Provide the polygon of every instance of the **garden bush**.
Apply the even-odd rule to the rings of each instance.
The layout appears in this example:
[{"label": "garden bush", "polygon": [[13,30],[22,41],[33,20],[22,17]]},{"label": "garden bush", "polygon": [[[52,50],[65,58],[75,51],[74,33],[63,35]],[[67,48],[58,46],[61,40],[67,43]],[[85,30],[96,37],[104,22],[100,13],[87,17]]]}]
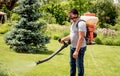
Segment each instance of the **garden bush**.
[{"label": "garden bush", "polygon": [[115,22],[116,20],[116,24],[115,25],[110,27],[112,29],[118,31],[120,31],[120,16],[117,18],[116,18]]},{"label": "garden bush", "polygon": [[[50,23],[54,23],[54,20],[56,24],[57,23],[61,25],[64,25],[66,22],[67,17],[67,13],[65,11],[65,6],[61,5],[60,3],[58,4],[59,3],[55,4],[54,2],[50,1],[49,4],[47,4],[43,5],[40,9],[41,12],[44,12],[42,14],[44,15],[43,18],[44,19]],[[52,20],[53,20],[53,21],[52,22]]]},{"label": "garden bush", "polygon": [[56,40],[60,39],[61,37],[58,35],[54,35],[53,39]]},{"label": "garden bush", "polygon": [[[104,23],[110,24],[110,25],[114,26],[116,23],[115,19],[118,17],[118,10],[117,12],[118,8],[117,10],[116,7],[111,0],[97,0],[97,2],[92,6],[94,7],[90,7],[92,8],[88,11],[95,13],[96,13],[97,17],[98,16],[100,24],[99,22],[99,26],[102,28],[106,28],[106,26],[104,26]],[[108,27],[108,26],[107,25],[107,27]]]},{"label": "garden bush", "polygon": [[17,21],[21,18],[20,17],[17,13],[13,13],[11,17],[11,20],[13,21]]},{"label": "garden bush", "polygon": [[102,40],[101,42],[100,38],[97,37],[93,40],[98,44],[102,44]]},{"label": "garden bush", "polygon": [[56,23],[56,19],[52,16],[52,14],[45,12],[47,13],[43,14],[42,19],[44,20],[49,24],[55,24]]},{"label": "garden bush", "polygon": [[120,46],[120,32],[119,34],[120,31],[111,30],[111,29],[104,28],[102,29],[100,28],[96,30],[96,31],[98,35],[96,39],[95,37],[95,42],[98,44],[109,45]]},{"label": "garden bush", "polygon": [[114,43],[112,39],[113,38],[107,37],[103,39],[102,38],[102,43],[105,45],[113,45]]}]

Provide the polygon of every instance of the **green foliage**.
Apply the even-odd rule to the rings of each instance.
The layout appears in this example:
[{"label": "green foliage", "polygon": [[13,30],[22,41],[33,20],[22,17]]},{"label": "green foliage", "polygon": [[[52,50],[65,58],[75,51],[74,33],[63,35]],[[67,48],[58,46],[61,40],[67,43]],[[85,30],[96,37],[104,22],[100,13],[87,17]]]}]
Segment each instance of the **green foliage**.
[{"label": "green foliage", "polygon": [[107,29],[103,28],[105,29],[97,29],[97,34],[98,34],[96,39],[95,37],[95,42],[98,44],[109,45],[120,46],[120,37],[119,33],[120,35],[119,31],[111,30],[112,29]]},{"label": "green foliage", "polygon": [[102,44],[102,40],[101,42],[100,38],[97,37],[96,39],[95,37],[94,41],[98,44]]},{"label": "green foliage", "polygon": [[52,39],[57,40],[60,38],[64,37],[68,35],[69,35],[69,26],[63,26],[52,24],[48,25],[47,28],[46,35],[50,36]]},{"label": "green foliage", "polygon": [[115,19],[117,20],[115,20],[117,24],[120,24],[120,15]]},{"label": "green foliage", "polygon": [[103,25],[105,24],[103,23],[111,24],[112,26],[115,25],[116,21],[115,23],[115,20],[118,16],[118,11],[117,11],[115,6],[112,1],[108,0],[97,0],[97,2],[91,7],[90,11],[96,13],[96,14],[99,18],[100,25],[99,26],[103,28],[107,27]]},{"label": "green foliage", "polygon": [[54,35],[54,38],[52,39],[56,40],[60,39],[60,36],[58,35]]},{"label": "green foliage", "polygon": [[99,22],[98,25],[99,28],[103,27],[101,28],[105,27],[103,28],[109,28],[113,26],[111,24]]},{"label": "green foliage", "polygon": [[42,30],[44,25],[46,24],[42,22],[39,22],[37,21],[40,16],[41,18],[41,14],[40,14],[38,9],[39,7],[39,1],[37,0],[22,0],[21,2],[21,0],[17,3],[19,3],[19,7],[18,5],[14,10],[18,15],[19,13],[20,19],[20,20],[13,25],[15,27],[12,30],[7,33],[6,32],[5,41],[9,46],[10,44],[10,48],[14,49],[17,52],[33,53],[36,53],[42,50],[46,50],[45,44],[47,44],[48,43],[50,38],[49,37],[44,35],[44,33],[40,30]]},{"label": "green foliage", "polygon": [[44,19],[46,23],[47,22],[49,24],[55,24],[56,22],[56,20],[54,16],[52,16],[52,14],[46,12],[42,17],[43,21]]},{"label": "green foliage", "polygon": [[69,30],[67,30],[63,32],[63,37],[68,36],[70,34]]},{"label": "green foliage", "polygon": [[88,11],[92,4],[92,1],[90,0],[69,0],[70,8],[76,8],[78,10],[80,15],[81,15],[86,12]]},{"label": "green foliage", "polygon": [[42,11],[44,16],[43,15],[43,19],[44,19],[49,23],[54,23],[54,21],[59,24],[62,25],[64,25],[65,24],[67,20],[67,16],[68,10],[72,9],[70,8],[74,8],[78,9],[79,13],[82,14],[88,11],[89,8],[91,7],[92,3],[91,1],[85,0],[70,0],[66,1],[62,0],[51,0],[47,2],[46,0],[46,2],[43,0],[43,4],[41,8],[40,7],[40,11]]},{"label": "green foliage", "polygon": [[3,5],[1,11],[6,13],[8,18],[10,18],[11,14],[11,10],[10,12],[5,5]]},{"label": "green foliage", "polygon": [[120,29],[120,24],[115,24],[116,25],[109,28],[116,30],[117,31],[119,31]]},{"label": "green foliage", "polygon": [[110,28],[116,30],[116,31],[120,31],[120,15],[117,19],[116,17],[116,22],[115,26],[111,26]]},{"label": "green foliage", "polygon": [[[67,17],[67,15],[65,11],[65,8],[64,8],[65,6],[62,6],[61,4],[55,4],[55,3],[51,2],[49,4],[44,5],[44,6],[40,8],[41,11],[45,11],[43,13],[44,14],[44,18],[47,19],[48,22],[52,23],[52,20],[61,25],[64,25]],[[55,17],[53,18],[53,17]],[[56,18],[54,19],[54,18]],[[50,14],[51,14],[51,15]]]},{"label": "green foliage", "polygon": [[7,32],[11,29],[10,23],[7,22],[3,24],[0,24],[0,34],[3,34]]},{"label": "green foliage", "polygon": [[111,40],[114,38],[108,37],[107,38],[103,38],[105,39],[101,42],[105,45],[113,45],[113,41]]},{"label": "green foliage", "polygon": [[11,20],[13,21],[17,21],[21,18],[20,17],[18,14],[14,13],[12,13]]}]

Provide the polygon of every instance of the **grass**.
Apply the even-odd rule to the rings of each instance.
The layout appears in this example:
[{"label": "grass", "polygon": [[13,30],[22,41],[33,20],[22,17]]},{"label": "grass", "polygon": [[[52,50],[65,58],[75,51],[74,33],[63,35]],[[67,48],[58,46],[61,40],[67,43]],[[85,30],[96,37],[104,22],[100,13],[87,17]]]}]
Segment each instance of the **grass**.
[{"label": "grass", "polygon": [[[3,35],[0,35],[0,76],[69,76],[69,47],[68,47],[65,49],[59,54],[53,58],[49,61],[41,64],[37,66],[33,66],[33,63],[38,60],[41,59],[42,59],[48,56],[53,52],[58,49],[58,48],[62,45],[57,42],[58,41],[52,40],[51,41],[47,46],[48,47],[50,51],[48,52],[41,52],[41,54],[27,54],[17,53],[12,50],[10,50],[8,46],[4,43],[3,39]],[[96,45],[89,45],[87,48],[87,50],[85,56],[85,76],[120,76],[120,47],[118,46],[114,46]]]},{"label": "grass", "polygon": [[5,22],[7,23],[4,24],[0,24],[0,34],[4,34],[5,33],[11,29],[10,23]]}]

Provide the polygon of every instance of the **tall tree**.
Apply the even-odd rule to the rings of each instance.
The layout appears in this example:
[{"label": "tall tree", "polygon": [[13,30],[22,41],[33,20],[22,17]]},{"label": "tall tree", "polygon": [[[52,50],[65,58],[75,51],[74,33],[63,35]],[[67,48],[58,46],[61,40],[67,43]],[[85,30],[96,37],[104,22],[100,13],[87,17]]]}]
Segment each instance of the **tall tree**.
[{"label": "tall tree", "polygon": [[61,7],[61,4],[56,4],[52,3],[49,5],[50,6],[46,8],[46,11],[50,13],[55,17],[56,21],[56,23],[59,23],[60,25],[64,25],[67,17],[67,15],[62,5]]},{"label": "tall tree", "polygon": [[[50,2],[46,4],[43,4],[43,7],[40,7],[40,10],[43,12],[45,20],[47,20],[47,22],[51,23],[53,20],[53,22],[57,23],[61,25],[64,25],[66,21],[67,17],[66,8],[67,7],[66,4],[62,3],[57,3],[58,2],[54,0],[50,0],[52,1],[48,1]],[[50,19],[48,18],[54,18],[54,20]],[[59,0],[57,1],[59,2]],[[62,4],[63,4],[63,5],[62,6]],[[51,20],[52,20],[52,21],[51,21]]]},{"label": "tall tree", "polygon": [[113,2],[112,0],[98,0],[93,6],[90,10],[92,12],[97,13],[95,14],[99,17],[100,27],[104,28],[109,26],[105,26],[104,23],[111,24],[111,25],[115,25],[116,21],[115,23],[115,20],[118,16],[118,11],[115,9],[117,8]]},{"label": "tall tree", "polygon": [[8,45],[10,45],[11,48],[18,52],[22,52],[35,53],[46,49],[45,44],[48,43],[50,38],[44,35],[45,34],[41,31],[39,30],[42,30],[44,25],[44,23],[36,21],[39,20],[37,19],[41,17],[41,13],[40,15],[38,8],[40,7],[39,3],[40,4],[39,0],[19,0],[19,6],[18,6],[13,10],[20,15],[20,20],[16,23],[14,24],[14,28],[9,32],[6,34],[5,40]]}]

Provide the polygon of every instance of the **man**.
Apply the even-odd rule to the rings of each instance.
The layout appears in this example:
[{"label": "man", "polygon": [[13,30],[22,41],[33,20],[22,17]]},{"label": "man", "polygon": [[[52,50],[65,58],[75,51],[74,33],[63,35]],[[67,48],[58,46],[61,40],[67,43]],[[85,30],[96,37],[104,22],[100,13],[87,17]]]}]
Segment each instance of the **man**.
[{"label": "man", "polygon": [[69,40],[71,41],[70,54],[70,76],[76,76],[76,64],[78,67],[78,76],[84,76],[84,55],[86,48],[86,42],[85,38],[86,32],[86,23],[83,21],[78,21],[80,20],[78,12],[76,9],[71,9],[68,14],[68,15],[72,21],[73,22],[70,29],[70,35],[66,36],[67,37],[62,38],[60,42],[63,43],[65,41],[69,41]]}]

